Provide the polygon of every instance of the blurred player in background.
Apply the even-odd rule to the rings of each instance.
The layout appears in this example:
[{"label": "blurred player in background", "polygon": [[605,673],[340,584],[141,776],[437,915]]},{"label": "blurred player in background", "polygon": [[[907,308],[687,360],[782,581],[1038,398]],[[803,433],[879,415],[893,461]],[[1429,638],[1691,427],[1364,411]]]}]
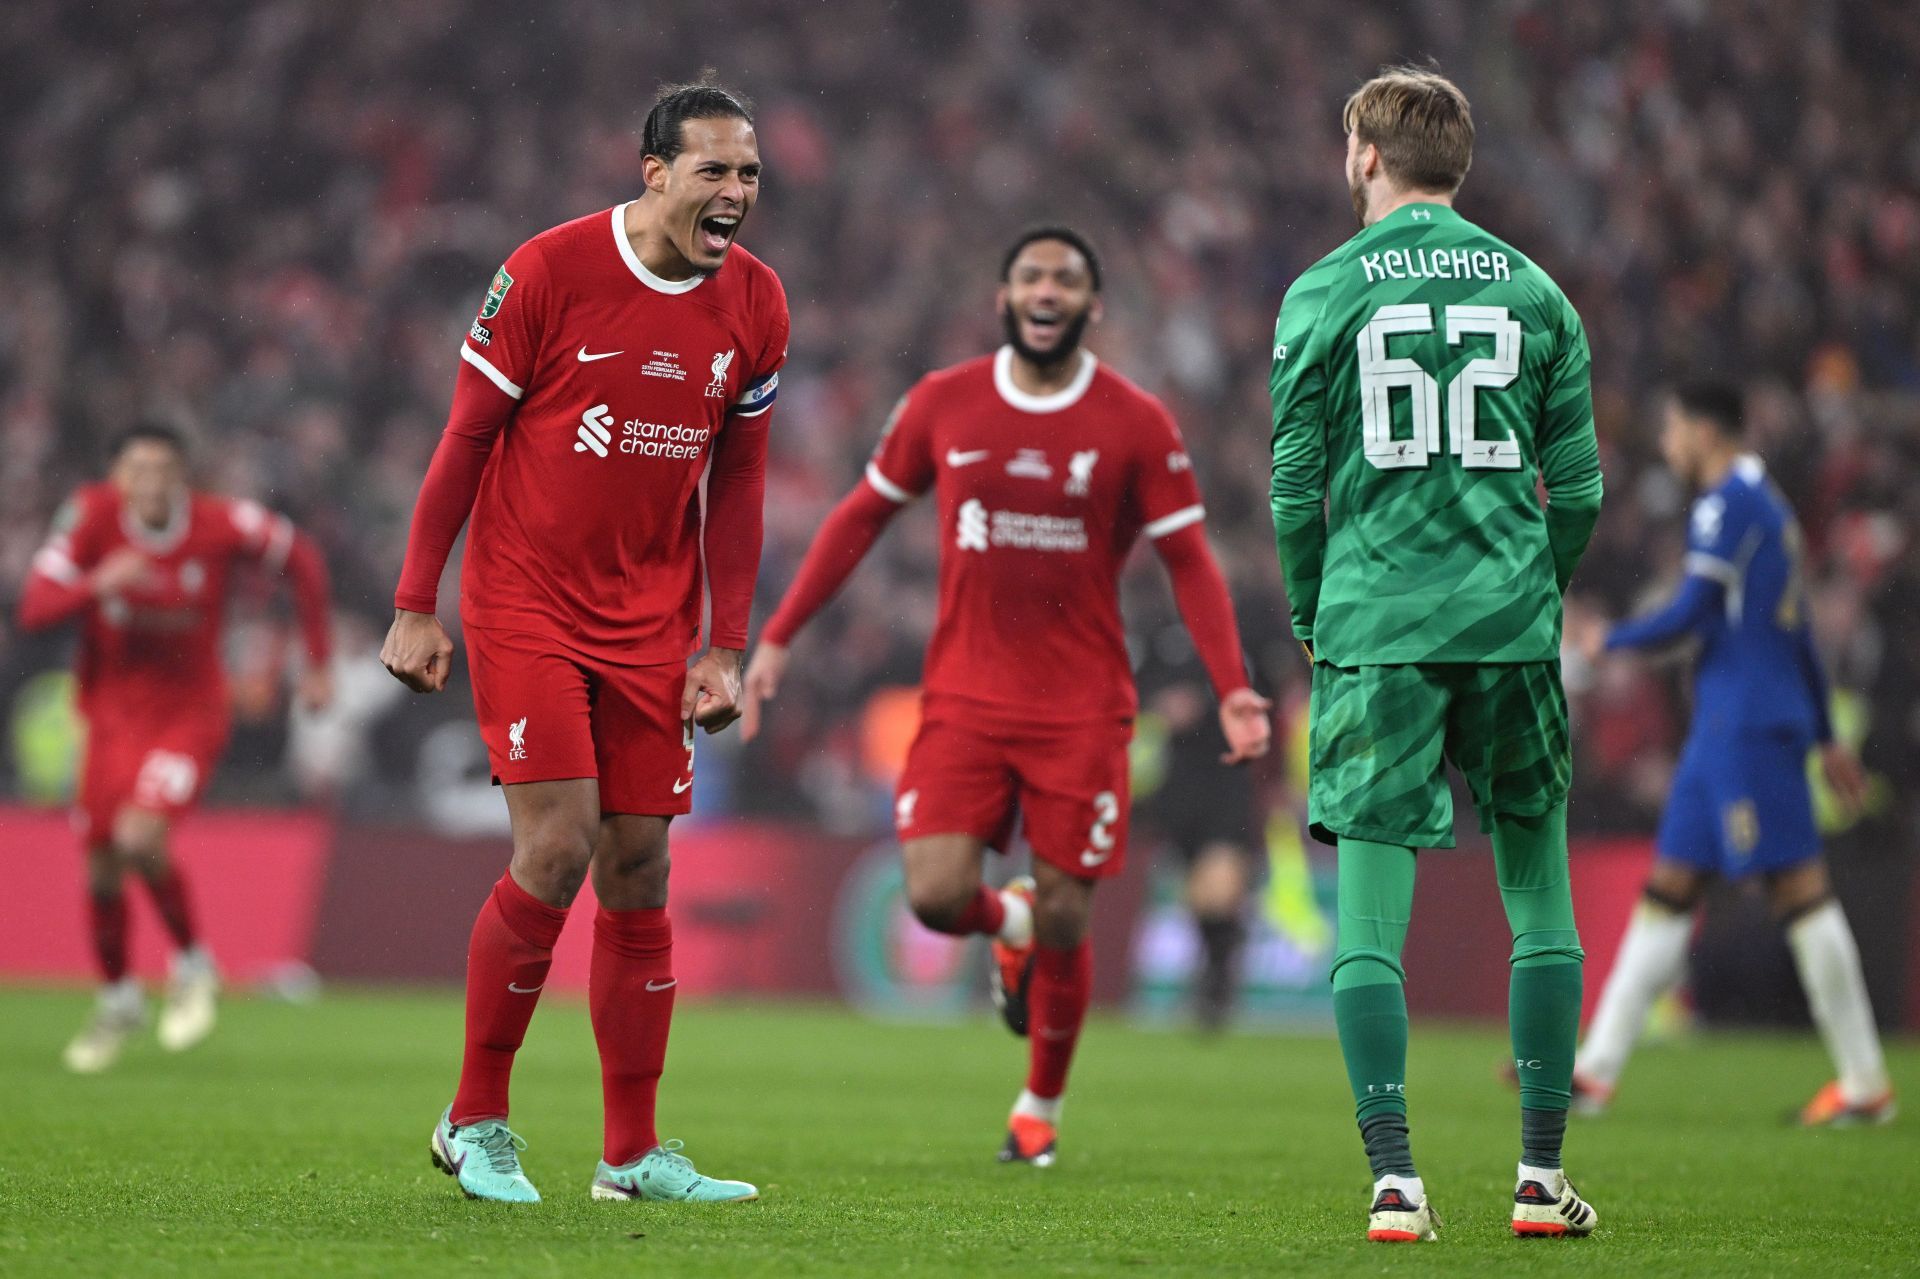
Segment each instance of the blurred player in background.
[{"label": "blurred player in background", "polygon": [[1838,1073],[1800,1112],[1800,1123],[1815,1126],[1890,1121],[1896,1110],[1854,937],[1829,882],[1816,828],[1806,763],[1816,745],[1825,777],[1843,803],[1858,809],[1867,783],[1858,758],[1834,737],[1829,721],[1827,686],[1807,615],[1804,544],[1795,517],[1758,458],[1742,448],[1742,396],[1734,386],[1698,382],[1678,388],[1667,407],[1660,448],[1673,472],[1701,493],[1691,512],[1685,578],[1675,597],[1658,612],[1607,628],[1596,621],[1575,638],[1585,655],[1662,646],[1687,638],[1699,639],[1692,728],[1675,773],[1643,899],[1629,925],[1579,1057],[1573,1085],[1583,1110],[1606,1106],[1654,1001],[1681,980],[1696,909],[1713,879],[1760,875],[1788,938],[1808,1004]]},{"label": "blurred player in background", "polygon": [[1186,630],[1169,624],[1148,638],[1136,677],[1144,711],[1157,720],[1157,786],[1137,807],[1135,817],[1157,834],[1181,866],[1183,900],[1199,938],[1200,962],[1194,981],[1195,1016],[1202,1030],[1223,1030],[1232,1013],[1247,936],[1251,893],[1264,865],[1265,832],[1252,769],[1221,767],[1218,732],[1211,716],[1209,676]]},{"label": "blurred player in background", "polygon": [[185,875],[170,853],[170,828],[196,804],[226,743],[230,715],[220,649],[226,605],[241,561],[257,562],[290,579],[308,654],[299,697],[314,710],[330,700],[327,572],[317,548],[285,519],[256,504],[192,491],[183,436],[168,426],[144,424],[128,428],[114,443],[109,480],[79,489],[62,508],[49,541],[36,554],[19,609],[22,629],[39,630],[78,618],[82,628],[77,668],[80,712],[88,725],[76,815],[86,850],[93,949],[104,981],[92,1019],[65,1050],[65,1065],[82,1074],[106,1070],[147,1018],[143,991],[129,972],[126,873],[131,870],[146,887],[176,952],[157,1034],[162,1047],[179,1052],[202,1041],[215,1027],[218,977],[213,957],[200,935]]},{"label": "blurred player in background", "polygon": [[[897,404],[866,474],[824,523],[748,668],[745,732],[756,733],[760,702],[776,695],[797,633],[843,583],[900,508],[934,489],[941,531],[938,617],[926,661],[922,723],[898,787],[896,810],[910,903],[923,924],[942,932],[995,939],[994,990],[1010,1029],[1031,1039],[1029,1076],[1012,1109],[1001,1159],[1045,1166],[1053,1163],[1066,1078],[1092,991],[1088,921],[1095,885],[1123,868],[1128,820],[1128,749],[1136,700],[1118,607],[1118,573],[1140,533],[1152,540],[1173,578],[1175,594],[1217,692],[1229,763],[1264,754],[1270,737],[1269,704],[1249,687],[1231,603],[1204,536],[1204,507],[1177,427],[1159,402],[1099,363],[1080,343],[1100,314],[1099,261],[1083,237],[1061,226],[1025,232],[1005,255],[997,303],[1009,340],[997,353],[927,375]],[[1034,875],[997,892],[982,884],[984,850],[1007,850],[1017,817],[1034,852]]]},{"label": "blurred player in background", "polygon": [[1582,992],[1582,958],[1572,909],[1565,821],[1572,758],[1558,665],[1563,591],[1597,521],[1601,492],[1584,328],[1559,288],[1529,260],[1452,210],[1470,164],[1474,131],[1465,95],[1436,73],[1399,67],[1361,86],[1344,107],[1349,188],[1363,230],[1291,286],[1277,320],[1271,380],[1274,425],[1272,508],[1296,635],[1314,656],[1309,813],[1315,835],[1338,846],[1338,945],[1332,968],[1336,1022],[1375,1184],[1368,1238],[1389,1242],[1435,1239],[1437,1225],[1409,1149],[1405,1070],[1408,1027],[1400,956],[1411,911],[1417,850],[1455,844],[1446,760],[1463,772],[1494,848],[1499,887],[1514,938],[1510,995],[1511,1041],[1521,1083],[1521,1156],[1511,1222],[1516,1233],[1588,1234],[1596,1217],[1567,1181],[1560,1162]]},{"label": "blurred player in background", "polygon": [[[416,692],[444,688],[454,646],[435,615],[439,577],[462,524],[473,517],[462,579],[462,612],[479,725],[510,814],[514,852],[474,925],[468,959],[465,1053],[457,1093],[432,1132],[431,1157],[472,1198],[538,1201],[507,1124],[509,1076],[572,901],[590,871],[597,897],[589,1007],[603,1072],[605,1140],[590,1192],[595,1199],[724,1201],[755,1198],[753,1185],[704,1177],[655,1132],[655,1110],[676,988],[668,913],[669,821],[691,809],[695,725],[714,733],[732,723],[761,544],[767,429],[789,336],[786,297],[773,271],[733,242],[757,197],[761,165],[748,107],[736,96],[708,81],[664,89],[643,125],[643,192],[631,202],[552,228],[520,246],[497,273],[464,343],[450,419],[422,486],[382,663]],[[708,650],[688,667],[700,639],[703,553],[712,607]],[[704,524],[699,488],[709,472]]]}]

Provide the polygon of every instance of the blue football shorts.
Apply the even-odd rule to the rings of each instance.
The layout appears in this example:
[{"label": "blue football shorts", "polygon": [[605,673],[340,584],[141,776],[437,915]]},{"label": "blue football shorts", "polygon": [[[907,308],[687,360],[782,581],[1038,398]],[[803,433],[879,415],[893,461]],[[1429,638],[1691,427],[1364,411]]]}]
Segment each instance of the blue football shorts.
[{"label": "blue football shorts", "polygon": [[1689,736],[1679,761],[1656,841],[1660,856],[1729,879],[1786,869],[1818,856],[1820,849],[1807,770],[1810,738],[1793,729],[1747,729]]}]

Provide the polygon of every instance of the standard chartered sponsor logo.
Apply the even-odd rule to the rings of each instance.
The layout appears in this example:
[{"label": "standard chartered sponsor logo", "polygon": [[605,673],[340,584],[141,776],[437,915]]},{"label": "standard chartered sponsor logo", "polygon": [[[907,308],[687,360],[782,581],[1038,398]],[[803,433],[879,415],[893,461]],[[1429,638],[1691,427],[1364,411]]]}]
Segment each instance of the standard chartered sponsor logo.
[{"label": "standard chartered sponsor logo", "polygon": [[1056,552],[1083,552],[1089,545],[1084,520],[1078,517],[1064,517],[1012,511],[988,511],[977,498],[963,503],[959,511],[957,544],[960,549],[985,552],[989,547]]},{"label": "standard chartered sponsor logo", "polygon": [[575,452],[593,451],[599,457],[606,457],[611,436],[610,428],[614,420],[605,403],[587,408],[583,413],[577,433],[578,438],[573,447]]},{"label": "standard chartered sponsor logo", "polygon": [[712,433],[710,428],[651,423],[634,419],[624,423],[620,449],[622,453],[639,456],[687,459],[700,457]]},{"label": "standard chartered sponsor logo", "polygon": [[599,457],[607,457],[614,448],[625,455],[673,459],[693,459],[702,456],[712,435],[712,428],[654,423],[632,418],[621,424],[617,444],[614,435],[615,419],[607,404],[598,404],[583,411],[574,452],[592,452]]},{"label": "standard chartered sponsor logo", "polygon": [[957,544],[961,550],[983,551],[988,550],[988,538],[989,522],[985,506],[977,499],[970,499],[960,507]]},{"label": "standard chartered sponsor logo", "polygon": [[1047,551],[1079,552],[1087,549],[1088,542],[1083,520],[1078,517],[1060,517],[1008,511],[992,512],[991,542],[994,546]]}]

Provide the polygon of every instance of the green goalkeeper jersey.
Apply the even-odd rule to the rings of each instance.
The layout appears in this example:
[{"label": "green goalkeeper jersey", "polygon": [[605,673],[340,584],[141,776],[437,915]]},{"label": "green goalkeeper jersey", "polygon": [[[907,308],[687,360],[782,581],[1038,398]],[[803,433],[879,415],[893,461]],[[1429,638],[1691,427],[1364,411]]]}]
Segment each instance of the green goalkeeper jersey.
[{"label": "green goalkeeper jersey", "polygon": [[1554,282],[1530,260],[1444,205],[1418,202],[1392,211],[1305,272],[1286,294],[1277,322],[1270,383],[1273,412],[1272,509],[1296,635],[1321,660],[1340,666],[1422,663],[1512,663],[1558,659],[1562,591],[1597,519],[1601,482],[1592,415],[1587,341],[1577,314]]}]

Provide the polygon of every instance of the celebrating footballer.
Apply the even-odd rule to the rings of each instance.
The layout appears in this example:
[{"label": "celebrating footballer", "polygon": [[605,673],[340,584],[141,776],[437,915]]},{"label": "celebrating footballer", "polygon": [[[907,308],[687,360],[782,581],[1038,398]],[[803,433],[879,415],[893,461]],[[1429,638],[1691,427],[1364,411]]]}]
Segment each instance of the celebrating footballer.
[{"label": "celebrating footballer", "polygon": [[[761,165],[748,103],[709,80],[663,90],[643,126],[641,193],[631,201],[553,228],[520,245],[496,274],[463,344],[450,418],[420,492],[383,664],[414,691],[445,687],[454,645],[436,617],[438,580],[460,528],[470,521],[460,603],[479,727],[511,817],[513,857],[475,920],[468,956],[465,1048],[457,1091],[431,1133],[431,1157],[470,1197],[527,1203],[540,1197],[518,1162],[522,1140],[508,1128],[509,1076],[574,898],[590,874],[597,899],[590,978],[590,1012],[601,1063],[605,1112],[603,1155],[590,1183],[593,1198],[715,1202],[756,1198],[753,1184],[704,1176],[655,1130],[655,1104],[676,993],[668,903],[670,820],[691,810],[696,728],[716,733],[737,719],[740,665],[761,545],[766,439],[788,336],[787,300],[773,271],[734,242],[757,197]],[[705,652],[688,665],[700,642],[704,566],[711,616]]]},{"label": "celebrating footballer", "polygon": [[[1179,430],[1164,407],[1082,347],[1084,332],[1101,317],[1101,265],[1091,245],[1071,228],[1047,225],[1018,236],[1004,257],[997,302],[1008,340],[996,353],[925,375],[896,406],[863,478],[826,520],[756,650],[745,680],[746,731],[751,734],[793,660],[793,639],[852,572],[897,512],[931,489],[940,525],[938,615],[926,658],[921,723],[898,787],[895,810],[911,907],[924,925],[947,934],[993,938],[993,992],[1011,1030],[1030,1039],[1028,1077],[1012,1108],[1000,1158],[1044,1167],[1054,1162],[1065,1084],[1091,996],[1090,912],[1096,885],[1124,869],[1129,815],[1128,753],[1137,700],[1119,614],[1118,575],[1134,542],[1144,533],[1169,569],[1178,603],[1218,696],[1228,764],[1263,755],[1270,739],[1269,704],[1249,687],[1231,601],[1204,534],[1205,510]],[[985,849],[1008,851],[1018,822],[1033,853],[1033,874],[996,891],[982,882]]]}]

